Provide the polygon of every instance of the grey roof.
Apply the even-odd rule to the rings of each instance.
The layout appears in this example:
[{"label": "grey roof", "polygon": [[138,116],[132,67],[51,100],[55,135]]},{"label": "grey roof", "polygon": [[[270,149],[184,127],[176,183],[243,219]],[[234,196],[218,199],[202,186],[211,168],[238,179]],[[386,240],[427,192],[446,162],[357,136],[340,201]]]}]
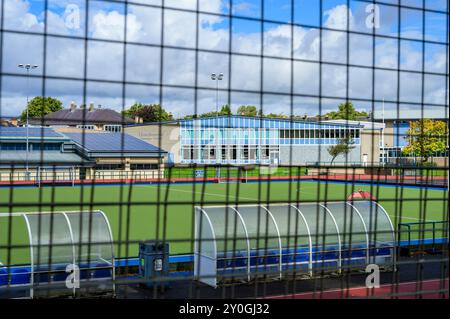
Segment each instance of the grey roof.
[{"label": "grey roof", "polygon": [[91,111],[87,108],[78,108],[74,110],[65,109],[48,114],[42,119],[34,119],[30,121],[35,124],[52,125],[74,125],[97,124],[131,124],[135,122],[131,119],[123,116],[119,113],[110,109],[94,109]]},{"label": "grey roof", "polygon": [[[34,139],[60,139],[67,140],[67,138],[63,135],[57,132],[51,128],[42,128],[28,127],[28,137]],[[4,127],[0,126],[0,139],[23,139],[27,137],[27,127]]]},{"label": "grey roof", "polygon": [[88,151],[97,152],[136,152],[167,153],[154,145],[153,145],[128,134],[120,133],[105,133],[101,132],[91,133],[86,132],[82,133],[63,133],[79,146]]},{"label": "grey roof", "polygon": [[[31,164],[37,164],[37,163],[45,165],[70,164],[75,164],[90,163],[74,153],[63,153],[59,151],[48,151],[42,152],[36,151],[34,152],[28,152],[28,162]],[[14,165],[12,164],[20,165],[26,163],[26,151],[6,151],[4,152],[0,152],[0,163],[5,164]]]}]

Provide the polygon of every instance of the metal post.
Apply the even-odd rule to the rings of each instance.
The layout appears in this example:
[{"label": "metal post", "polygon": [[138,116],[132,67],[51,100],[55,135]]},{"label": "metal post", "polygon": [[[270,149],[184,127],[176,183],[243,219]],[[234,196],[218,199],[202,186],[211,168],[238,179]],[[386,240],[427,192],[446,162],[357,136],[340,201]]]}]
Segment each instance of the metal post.
[{"label": "metal post", "polygon": [[27,102],[26,107],[26,180],[29,180],[30,175],[29,168],[29,115],[29,80],[30,70],[38,68],[38,66],[37,65],[25,64],[19,64],[18,67],[26,70],[26,92],[27,90],[26,97]]},{"label": "metal post", "polygon": [[[218,139],[218,130],[219,124],[218,126],[219,109],[218,111],[219,103],[218,101],[219,97],[219,81],[223,80],[223,73],[218,74],[212,73],[211,75],[211,79],[216,82],[216,114],[217,124],[215,128],[215,132],[216,140]],[[220,167],[218,161],[219,161],[218,156],[218,144],[219,146],[218,140],[215,146],[216,148],[215,156],[216,154],[216,178],[219,179],[220,177]]]},{"label": "metal post", "polygon": [[27,100],[26,107],[26,180],[30,179],[29,178],[29,162],[28,164],[29,158],[29,132],[29,96],[28,92],[29,86],[29,68],[26,68],[27,72],[26,81]]}]

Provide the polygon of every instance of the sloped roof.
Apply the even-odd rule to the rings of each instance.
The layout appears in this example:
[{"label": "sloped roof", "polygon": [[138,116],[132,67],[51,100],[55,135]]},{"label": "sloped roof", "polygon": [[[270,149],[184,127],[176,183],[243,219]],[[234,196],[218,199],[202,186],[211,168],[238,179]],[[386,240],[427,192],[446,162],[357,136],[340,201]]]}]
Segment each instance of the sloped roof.
[{"label": "sloped roof", "polygon": [[74,125],[97,124],[131,124],[135,122],[131,119],[123,116],[119,113],[110,109],[94,109],[90,111],[88,108],[78,108],[74,110],[65,109],[45,115],[43,120],[39,119],[32,119],[30,122],[37,124],[50,125]]},{"label": "sloped roof", "polygon": [[40,163],[44,165],[69,164],[73,165],[76,164],[86,164],[90,162],[82,158],[78,155],[74,153],[63,153],[59,151],[32,152],[28,152],[28,158],[26,152],[27,151],[9,151],[7,152],[0,152],[0,164],[17,165],[23,164],[27,162],[31,164],[35,164]]},{"label": "sloped roof", "polygon": [[[28,137],[31,139],[57,139],[68,140],[65,136],[57,132],[51,128],[44,128],[28,127]],[[27,127],[4,127],[0,126],[0,139],[25,139],[27,136]]]},{"label": "sloped roof", "polygon": [[71,132],[63,133],[75,143],[84,149],[93,152],[134,152],[166,153],[166,152],[151,144],[130,135],[122,133],[99,133],[97,132],[93,133],[87,132],[81,133]]}]

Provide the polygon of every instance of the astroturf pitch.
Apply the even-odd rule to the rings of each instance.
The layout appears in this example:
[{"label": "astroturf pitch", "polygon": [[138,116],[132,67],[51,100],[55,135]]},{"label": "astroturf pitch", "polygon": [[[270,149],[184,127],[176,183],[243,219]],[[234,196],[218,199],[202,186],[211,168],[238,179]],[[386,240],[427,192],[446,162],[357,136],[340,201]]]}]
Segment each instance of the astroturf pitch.
[{"label": "astroturf pitch", "polygon": [[[130,241],[149,240],[166,238],[170,243],[170,254],[192,253],[193,207],[197,205],[249,204],[254,203],[318,201],[344,201],[352,191],[366,190],[372,193],[386,210],[396,226],[400,222],[416,222],[420,220],[435,221],[448,220],[448,191],[444,190],[393,186],[386,186],[302,181],[300,182],[268,182],[240,184],[180,184],[105,186],[22,188],[0,188],[0,212],[24,212],[73,211],[97,209],[103,211],[109,219],[115,241]],[[11,243],[19,245],[27,244],[25,225],[21,220],[13,218]],[[115,251],[116,257],[137,256],[137,242],[129,245],[116,245]],[[0,245],[8,243],[8,219],[0,218]],[[27,255],[28,251],[14,250],[12,262],[20,262],[23,254]],[[0,249],[0,261],[4,261],[6,250]]]}]

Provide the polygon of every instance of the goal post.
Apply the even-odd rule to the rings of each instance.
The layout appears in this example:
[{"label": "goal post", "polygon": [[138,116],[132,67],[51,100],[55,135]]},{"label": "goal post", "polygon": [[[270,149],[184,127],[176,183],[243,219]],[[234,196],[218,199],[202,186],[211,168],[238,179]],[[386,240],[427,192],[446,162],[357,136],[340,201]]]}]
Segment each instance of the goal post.
[{"label": "goal post", "polygon": [[218,178],[218,182],[221,183],[247,183],[248,179],[248,167],[244,166],[225,166],[227,167],[222,167],[220,170],[220,174]]}]

